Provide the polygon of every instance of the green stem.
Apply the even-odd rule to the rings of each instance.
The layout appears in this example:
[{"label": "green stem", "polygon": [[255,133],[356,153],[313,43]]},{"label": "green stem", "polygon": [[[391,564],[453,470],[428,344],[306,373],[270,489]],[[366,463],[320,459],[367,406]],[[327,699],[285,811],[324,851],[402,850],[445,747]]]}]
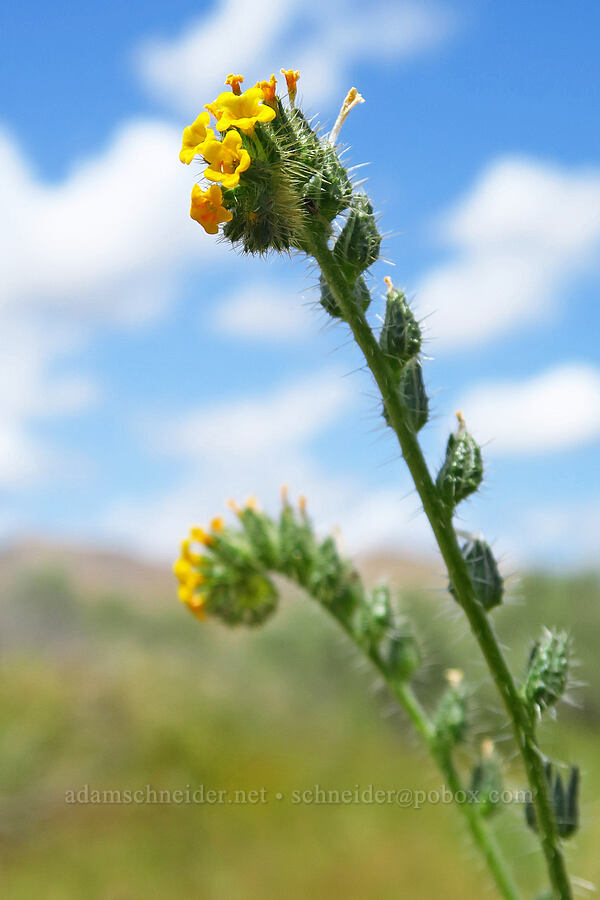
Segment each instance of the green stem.
[{"label": "green stem", "polygon": [[[422,738],[445,780],[446,785],[451,791],[459,809],[464,816],[473,841],[483,855],[489,870],[500,893],[506,900],[520,900],[521,895],[505,864],[498,846],[493,836],[484,822],[476,805],[468,801],[460,802],[456,801],[456,797],[466,796],[465,790],[448,749],[440,745],[434,725],[408,682],[391,679],[376,654],[368,654],[369,658],[407,714],[416,731]],[[334,617],[355,643],[355,636],[352,631],[342,620]]]},{"label": "green stem", "polygon": [[[444,778],[454,797],[465,796],[465,791],[452,759],[451,753],[439,746],[433,726],[410,686],[407,682],[392,683],[388,681],[389,686],[409,716],[414,726],[425,741]],[[501,895],[508,900],[519,900],[520,893],[505,865],[493,836],[483,821],[480,812],[474,804],[467,800],[456,803],[465,817],[472,839],[482,854]]]},{"label": "green stem", "polygon": [[458,601],[466,615],[508,713],[533,796],[539,835],[554,896],[558,900],[572,900],[572,892],[558,835],[544,770],[542,755],[537,744],[534,724],[520,697],[488,616],[476,597],[451,519],[434,483],[402,401],[398,395],[390,367],[364,315],[354,302],[352,287],[346,280],[325,240],[311,242],[310,251],[316,260],[362,352],[381,393],[391,425],[397,436],[403,455],[416,487],[448,571]]}]

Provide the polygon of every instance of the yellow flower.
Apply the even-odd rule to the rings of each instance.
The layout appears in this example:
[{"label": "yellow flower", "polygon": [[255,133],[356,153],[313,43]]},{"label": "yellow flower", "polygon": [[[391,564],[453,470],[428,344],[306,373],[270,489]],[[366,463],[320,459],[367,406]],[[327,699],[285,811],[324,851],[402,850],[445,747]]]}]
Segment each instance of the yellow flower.
[{"label": "yellow flower", "polygon": [[193,219],[203,226],[207,234],[216,234],[218,230],[218,225],[232,220],[233,214],[222,205],[222,191],[218,185],[213,184],[204,192],[197,184],[192,188],[190,215]]},{"label": "yellow flower", "polygon": [[187,603],[188,607],[193,614],[195,616],[202,621],[207,619],[207,614],[205,608],[205,597],[201,594],[194,594]]},{"label": "yellow flower", "polygon": [[182,586],[185,585],[192,571],[190,563],[187,559],[180,557],[175,563],[173,567],[174,574]]},{"label": "yellow flower", "polygon": [[261,103],[264,98],[263,91],[260,87],[253,87],[238,96],[229,92],[225,92],[219,95],[213,103],[207,104],[205,108],[214,115],[217,120],[216,126],[219,131],[223,132],[233,125],[246,133],[252,132],[257,122],[265,123],[274,120],[276,113],[272,108]]},{"label": "yellow flower", "polygon": [[251,161],[249,153],[242,146],[242,138],[238,131],[232,130],[225,135],[222,141],[218,141],[213,138],[209,138],[199,147],[199,151],[210,165],[204,172],[204,176],[211,181],[221,181],[224,188],[234,188],[239,182],[241,173],[247,170]]},{"label": "yellow flower", "polygon": [[238,96],[241,94],[240,83],[244,82],[244,77],[240,75],[229,74],[226,79],[225,84],[231,86],[233,93]]},{"label": "yellow flower", "polygon": [[183,163],[188,164],[193,160],[198,151],[199,145],[209,136],[214,137],[214,132],[207,129],[210,119],[210,114],[205,112],[200,114],[192,124],[184,129],[183,135],[182,146],[179,157]]},{"label": "yellow flower", "polygon": [[212,542],[211,536],[202,528],[198,526],[191,527],[190,534],[191,540],[204,545],[205,546],[210,546]]},{"label": "yellow flower", "polygon": [[285,76],[290,101],[293,102],[295,98],[297,90],[297,82],[300,77],[300,72],[292,69],[284,70],[286,69],[281,69],[281,73]]},{"label": "yellow flower", "polygon": [[203,573],[194,568],[194,564],[200,564],[204,558],[191,553],[189,547],[191,540],[187,539],[182,542],[182,553],[173,566],[174,573],[179,583],[178,592],[178,598],[183,603],[199,618],[207,618],[204,609],[206,600],[200,588],[206,579]]},{"label": "yellow flower", "polygon": [[265,102],[269,103],[275,100],[276,92],[276,84],[277,82],[274,74],[272,74],[270,80],[258,82],[256,86],[262,90]]}]

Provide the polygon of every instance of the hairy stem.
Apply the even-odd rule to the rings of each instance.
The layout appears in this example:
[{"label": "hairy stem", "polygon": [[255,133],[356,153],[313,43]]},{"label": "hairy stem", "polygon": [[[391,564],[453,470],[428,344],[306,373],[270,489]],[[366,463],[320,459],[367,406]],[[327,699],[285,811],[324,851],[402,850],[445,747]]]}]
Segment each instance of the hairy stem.
[{"label": "hairy stem", "polygon": [[[446,747],[441,746],[433,723],[408,682],[391,678],[382,666],[376,655],[368,654],[369,658],[393,694],[405,711],[415,729],[426,745],[454,798],[467,795],[453,761],[451,751]],[[477,805],[466,800],[455,804],[465,818],[471,837],[483,856],[493,879],[502,897],[506,900],[520,900],[521,895],[505,863],[494,837],[482,817]],[[353,633],[342,621],[336,618],[351,639],[355,641]]]},{"label": "hairy stem", "polygon": [[398,395],[388,361],[381,349],[363,313],[355,304],[351,285],[346,280],[325,240],[312,242],[310,251],[316,260],[380,390],[391,425],[397,436],[404,459],[409,469],[446,566],[458,602],[465,613],[508,713],[533,796],[539,835],[554,896],[558,900],[572,900],[572,893],[563,853],[557,831],[540,749],[537,743],[534,724],[521,699],[488,616],[476,597],[449,513],[438,492],[401,399]]},{"label": "hairy stem", "polygon": [[[464,788],[449,751],[439,746],[433,726],[419,702],[408,682],[391,683],[387,681],[389,686],[409,716],[414,726],[425,741],[444,778],[454,797],[464,795]],[[508,900],[518,900],[520,894],[503,860],[496,842],[489,829],[484,822],[477,806],[466,800],[457,804],[467,823],[472,839],[482,854],[501,895]]]}]

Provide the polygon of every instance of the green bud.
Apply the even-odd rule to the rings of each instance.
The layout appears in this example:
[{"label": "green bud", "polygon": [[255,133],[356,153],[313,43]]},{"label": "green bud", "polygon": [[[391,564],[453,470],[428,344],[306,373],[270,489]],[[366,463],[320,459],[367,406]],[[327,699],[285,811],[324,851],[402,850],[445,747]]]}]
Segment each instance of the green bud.
[{"label": "green bud", "polygon": [[363,647],[368,650],[376,648],[384,636],[392,628],[394,620],[390,592],[387,585],[379,585],[374,588],[361,605],[356,630],[359,641]]},{"label": "green bud", "polygon": [[[320,287],[321,291],[320,302],[323,307],[330,316],[337,318],[343,318],[342,313],[334,296],[325,278],[322,274],[320,277]],[[371,301],[371,296],[368,288],[363,278],[359,277],[356,282],[353,289],[354,301],[356,305],[363,312],[365,313]]]},{"label": "green bud", "polygon": [[477,443],[466,430],[464,420],[461,413],[457,413],[459,425],[456,433],[450,435],[446,450],[446,457],[437,477],[436,483],[442,499],[450,509],[454,509],[456,505],[478,489],[483,477],[483,467],[481,451]]},{"label": "green bud", "polygon": [[227,624],[253,626],[261,624],[276,611],[278,600],[278,594],[272,582],[263,574],[255,570],[246,569],[236,570],[231,569],[216,575],[207,591],[206,612],[220,618]]},{"label": "green bud", "polygon": [[467,726],[467,700],[463,682],[463,675],[461,671],[452,668],[446,674],[448,686],[441,698],[434,716],[434,725],[438,741],[445,746],[452,745],[462,742],[465,738]]},{"label": "green bud", "polygon": [[404,633],[391,634],[385,646],[380,648],[380,657],[387,675],[394,681],[404,681],[409,680],[416,670],[421,666],[421,654],[416,639],[412,634]]},{"label": "green bud", "polygon": [[313,561],[317,553],[317,549],[312,530],[309,524],[304,517],[298,517],[290,504],[286,503],[283,505],[279,521],[278,534],[280,553],[280,571],[289,577],[298,581],[301,586],[308,587],[312,571]]},{"label": "green bud", "polygon": [[486,740],[482,743],[480,759],[473,768],[471,779],[471,791],[476,797],[475,801],[482,816],[487,817],[492,815],[498,810],[499,798],[503,788],[503,784],[500,763],[494,750],[493,741]]},{"label": "green bud", "polygon": [[332,537],[328,537],[319,545],[313,561],[313,568],[307,590],[320,602],[325,606],[341,621],[349,625],[352,614],[359,602],[362,591],[362,583],[358,575],[350,564],[340,557],[335,541]]},{"label": "green bud", "polygon": [[569,666],[569,636],[564,632],[553,632],[546,629],[541,639],[533,644],[529,657],[527,674],[523,690],[524,697],[530,706],[543,710],[555,704],[562,696],[567,686]]},{"label": "green bud", "polygon": [[358,194],[352,200],[349,212],[344,226],[334,245],[333,253],[347,280],[352,282],[378,259],[381,239],[376,225],[372,207],[368,197],[364,194]]},{"label": "green bud", "polygon": [[270,520],[264,515],[249,506],[239,512],[239,518],[248,539],[257,559],[268,568],[276,567],[278,556],[278,549],[277,532]]},{"label": "green bud", "polygon": [[394,288],[390,279],[387,278],[388,288],[385,317],[379,340],[380,347],[392,363],[401,366],[419,353],[421,345],[421,333],[420,328],[407,302],[403,292]]},{"label": "green bud", "polygon": [[[404,406],[413,429],[416,433],[427,423],[429,415],[429,403],[424,383],[421,364],[419,359],[415,358],[408,362],[400,372],[396,389],[398,395]],[[390,420],[385,406],[383,412],[386,423],[390,426]]]},{"label": "green bud", "polygon": [[341,164],[335,150],[328,142],[320,146],[321,163],[320,170],[313,175],[304,188],[303,195],[306,208],[311,215],[320,215],[330,222],[345,209],[349,206],[352,195],[352,187],[345,168]]},{"label": "green bud", "polygon": [[[500,574],[494,557],[490,547],[484,540],[474,538],[465,543],[461,549],[472,583],[476,597],[484,608],[488,611],[502,602],[503,592],[503,580]],[[450,593],[456,596],[454,588],[450,583],[449,588]]]},{"label": "green bud", "polygon": [[[580,773],[579,767],[571,765],[568,784],[565,790],[561,774],[555,770],[551,762],[547,761],[544,768],[555,817],[558,834],[563,840],[570,837],[579,829],[579,795]],[[525,816],[527,824],[532,830],[537,832],[537,820],[533,803],[529,800],[525,807]]]}]

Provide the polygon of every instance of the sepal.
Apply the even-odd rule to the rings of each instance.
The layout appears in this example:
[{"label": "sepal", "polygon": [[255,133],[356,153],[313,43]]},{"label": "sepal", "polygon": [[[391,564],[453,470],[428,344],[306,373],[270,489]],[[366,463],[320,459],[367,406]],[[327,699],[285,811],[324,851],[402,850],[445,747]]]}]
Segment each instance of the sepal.
[{"label": "sepal", "polygon": [[[473,538],[465,543],[461,548],[461,552],[466,563],[475,594],[477,598],[486,611],[488,611],[501,603],[504,591],[503,580],[500,575],[496,561],[487,542],[479,538]],[[456,595],[453,585],[449,584],[449,590],[451,594]]]}]

